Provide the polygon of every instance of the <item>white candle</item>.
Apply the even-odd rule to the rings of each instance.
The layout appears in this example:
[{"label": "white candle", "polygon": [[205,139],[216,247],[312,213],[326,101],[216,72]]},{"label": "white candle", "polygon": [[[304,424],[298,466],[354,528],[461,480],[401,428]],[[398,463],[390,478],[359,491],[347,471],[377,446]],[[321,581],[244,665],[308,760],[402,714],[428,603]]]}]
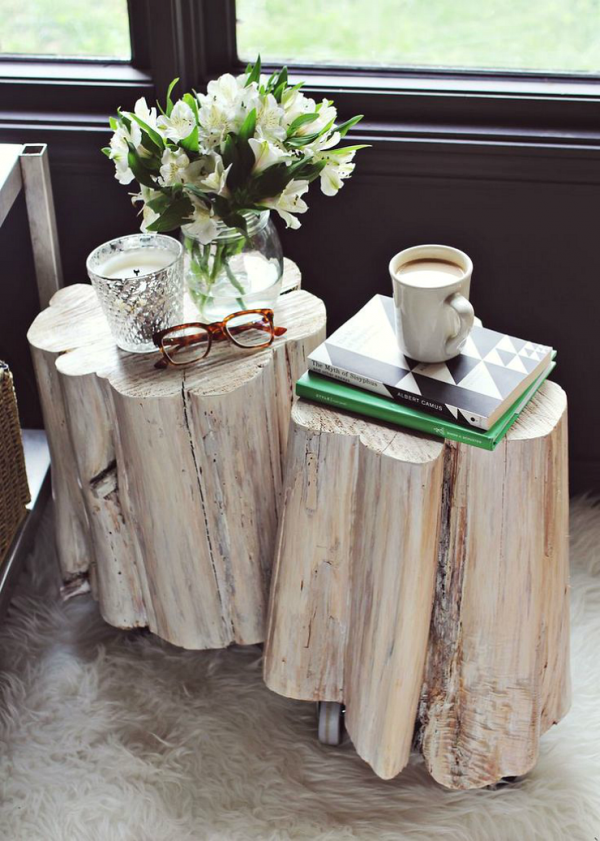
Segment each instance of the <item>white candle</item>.
[{"label": "white candle", "polygon": [[143,248],[118,253],[110,258],[96,270],[103,277],[111,279],[124,279],[145,276],[164,269],[173,262],[173,254],[165,250],[149,248]]}]

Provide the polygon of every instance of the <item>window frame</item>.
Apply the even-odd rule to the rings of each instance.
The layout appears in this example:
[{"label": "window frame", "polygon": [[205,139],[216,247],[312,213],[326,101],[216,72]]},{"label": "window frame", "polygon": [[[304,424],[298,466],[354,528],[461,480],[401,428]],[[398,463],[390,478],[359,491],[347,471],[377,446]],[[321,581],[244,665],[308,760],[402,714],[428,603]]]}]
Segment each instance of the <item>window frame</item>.
[{"label": "window frame", "polygon": [[[600,145],[600,77],[577,74],[430,69],[418,69],[317,67],[299,64],[289,68],[292,80],[304,79],[309,95],[334,99],[343,117],[361,113],[366,117],[353,134],[366,137],[471,140],[486,142],[589,146]],[[131,62],[84,59],[0,58],[0,128],[39,124],[41,113],[48,125],[71,119],[75,124],[87,116],[91,124],[97,124],[120,105],[132,104],[140,95],[152,100],[163,95],[171,79],[180,77],[181,89],[200,88],[221,72],[242,72],[244,65],[237,56],[235,0],[128,0],[132,51]],[[270,72],[276,65],[266,64],[265,71]]]}]

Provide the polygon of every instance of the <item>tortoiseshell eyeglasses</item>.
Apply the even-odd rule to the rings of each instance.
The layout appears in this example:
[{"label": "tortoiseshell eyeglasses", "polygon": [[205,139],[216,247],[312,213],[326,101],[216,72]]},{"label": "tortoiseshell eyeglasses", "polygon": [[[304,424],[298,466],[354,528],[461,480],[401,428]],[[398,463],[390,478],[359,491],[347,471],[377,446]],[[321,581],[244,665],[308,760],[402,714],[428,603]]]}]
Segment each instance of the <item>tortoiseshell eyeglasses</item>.
[{"label": "tortoiseshell eyeglasses", "polygon": [[239,347],[250,350],[268,347],[272,344],[275,338],[284,335],[287,328],[275,327],[273,309],[255,309],[235,312],[227,316],[223,321],[206,324],[197,322],[178,325],[153,334],[153,341],[163,354],[162,358],[155,364],[154,368],[164,368],[169,365],[184,366],[198,361],[206,357],[210,351],[213,341],[229,340]]}]

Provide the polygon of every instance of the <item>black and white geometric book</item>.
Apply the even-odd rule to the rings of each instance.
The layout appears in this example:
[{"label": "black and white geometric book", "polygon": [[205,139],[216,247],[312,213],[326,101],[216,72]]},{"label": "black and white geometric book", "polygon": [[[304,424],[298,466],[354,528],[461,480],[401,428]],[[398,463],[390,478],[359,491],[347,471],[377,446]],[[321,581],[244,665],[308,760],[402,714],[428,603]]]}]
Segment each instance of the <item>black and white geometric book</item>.
[{"label": "black and white geometric book", "polygon": [[429,413],[469,426],[487,430],[552,362],[553,351],[551,347],[534,343],[479,326],[474,326],[459,356],[442,363],[422,363],[405,357],[398,348],[395,332],[395,315],[393,298],[377,294],[354,316],[335,332],[308,357],[309,369],[319,373],[360,387]]}]

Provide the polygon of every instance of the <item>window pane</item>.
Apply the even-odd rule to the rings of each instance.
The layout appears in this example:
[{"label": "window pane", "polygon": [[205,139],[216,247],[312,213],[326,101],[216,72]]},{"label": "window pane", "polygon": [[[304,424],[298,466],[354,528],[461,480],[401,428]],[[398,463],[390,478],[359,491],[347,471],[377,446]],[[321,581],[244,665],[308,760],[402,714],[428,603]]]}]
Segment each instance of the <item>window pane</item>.
[{"label": "window pane", "polygon": [[245,60],[253,60],[259,52],[264,61],[319,64],[372,65],[563,71],[568,72],[598,72],[600,68],[600,0],[329,0],[305,0],[300,4],[282,0],[237,0],[238,27],[237,32],[239,56]]},{"label": "window pane", "polygon": [[131,52],[127,6],[127,0],[102,0],[95,2],[79,0],[0,0],[0,54],[6,54],[131,59]]}]

